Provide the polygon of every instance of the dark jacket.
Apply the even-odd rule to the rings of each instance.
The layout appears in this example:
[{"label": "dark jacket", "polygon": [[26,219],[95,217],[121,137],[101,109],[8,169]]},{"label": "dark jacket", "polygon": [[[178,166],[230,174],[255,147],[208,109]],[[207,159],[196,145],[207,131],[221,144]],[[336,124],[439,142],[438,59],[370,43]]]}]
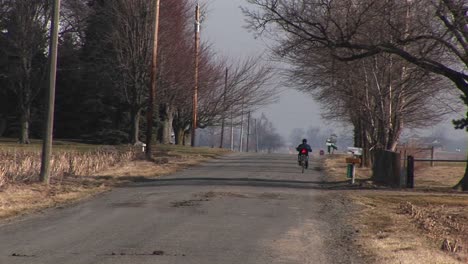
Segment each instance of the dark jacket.
[{"label": "dark jacket", "polygon": [[310,146],[310,145],[307,144],[307,143],[303,143],[301,144],[295,149],[300,153],[302,149],[306,149],[307,151],[307,156],[309,152],[312,152],[312,150]]}]

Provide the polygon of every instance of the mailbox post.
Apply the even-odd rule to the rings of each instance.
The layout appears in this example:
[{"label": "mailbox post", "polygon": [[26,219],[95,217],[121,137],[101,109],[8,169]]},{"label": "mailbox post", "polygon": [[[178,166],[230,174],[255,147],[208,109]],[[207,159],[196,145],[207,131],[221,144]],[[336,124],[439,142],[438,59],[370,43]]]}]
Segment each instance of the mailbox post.
[{"label": "mailbox post", "polygon": [[355,184],[355,168],[356,164],[361,164],[361,160],[360,156],[362,156],[362,148],[348,147],[348,154],[350,154],[353,156],[351,157],[346,158],[347,168],[347,178],[351,179],[351,184]]}]

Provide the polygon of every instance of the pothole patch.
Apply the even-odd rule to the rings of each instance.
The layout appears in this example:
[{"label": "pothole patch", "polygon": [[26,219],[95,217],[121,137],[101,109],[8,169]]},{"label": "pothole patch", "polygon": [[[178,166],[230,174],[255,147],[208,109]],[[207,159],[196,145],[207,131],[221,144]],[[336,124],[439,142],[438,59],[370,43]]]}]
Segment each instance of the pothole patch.
[{"label": "pothole patch", "polygon": [[201,202],[206,201],[210,201],[207,199],[195,199],[193,200],[187,200],[172,202],[171,205],[173,207],[191,207],[200,205]]},{"label": "pothole patch", "polygon": [[230,192],[217,192],[209,191],[211,192],[201,193],[195,194],[196,199],[192,199],[172,202],[171,205],[173,207],[188,207],[199,206],[203,202],[207,202],[213,199],[218,198],[229,197],[233,198],[254,199],[282,200],[286,199],[281,194],[277,193],[272,193],[250,194]]},{"label": "pothole patch", "polygon": [[109,254],[104,254],[107,256],[119,257],[120,255],[121,257],[128,256],[180,256],[184,257],[187,255],[185,254],[169,254],[162,250],[155,250],[151,252],[136,253],[126,252],[112,252]]},{"label": "pothole patch", "polygon": [[22,257],[29,258],[36,257],[36,255],[32,255],[17,253],[12,253],[11,256],[14,257]]},{"label": "pothole patch", "polygon": [[131,202],[112,203],[111,206],[111,207],[118,208],[137,208],[142,207],[144,206],[144,202],[137,201],[133,202],[129,201]]}]

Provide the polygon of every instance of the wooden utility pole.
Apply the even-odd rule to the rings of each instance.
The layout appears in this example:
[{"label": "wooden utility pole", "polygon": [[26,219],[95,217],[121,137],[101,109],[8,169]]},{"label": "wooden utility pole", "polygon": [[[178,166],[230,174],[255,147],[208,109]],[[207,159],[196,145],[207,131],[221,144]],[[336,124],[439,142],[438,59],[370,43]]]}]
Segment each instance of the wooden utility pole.
[{"label": "wooden utility pole", "polygon": [[246,152],[249,152],[249,144],[250,128],[250,120],[251,114],[249,110],[248,114],[247,125],[247,137],[246,148]]},{"label": "wooden utility pole", "polygon": [[231,115],[230,132],[230,147],[231,151],[234,151],[234,130],[233,117],[233,113],[231,108]]},{"label": "wooden utility pole", "polygon": [[40,181],[48,185],[50,181],[50,161],[52,149],[54,116],[55,95],[57,64],[58,36],[60,9],[61,0],[54,0],[54,6],[51,24],[49,53],[50,55],[49,60],[50,64],[49,73],[49,88],[47,92],[47,112],[44,137],[43,141],[42,158],[40,176]]},{"label": "wooden utility pole", "polygon": [[154,0],[154,19],[152,57],[151,61],[150,84],[147,117],[146,145],[145,153],[146,159],[151,160],[152,158],[152,150],[151,143],[152,145],[153,125],[153,120],[155,99],[156,95],[157,83],[157,55],[158,47],[159,25],[159,20],[160,0]]},{"label": "wooden utility pole", "polygon": [[244,121],[244,99],[242,103],[241,113],[240,134],[239,151],[239,152],[243,152],[243,137],[244,129],[243,125]]},{"label": "wooden utility pole", "polygon": [[199,62],[199,45],[200,39],[199,35],[200,31],[200,11],[199,4],[197,1],[195,12],[195,49],[194,68],[195,74],[194,79],[193,102],[192,116],[191,141],[191,146],[194,147],[195,145],[196,133],[198,113],[198,96]]},{"label": "wooden utility pole", "polygon": [[[220,148],[223,148],[224,143],[224,139],[225,121],[225,111],[223,111],[222,118],[221,130],[220,143]],[[226,68],[225,77],[225,83],[223,99],[223,107],[225,107],[226,103],[227,84],[228,76],[228,68]]]},{"label": "wooden utility pole", "polygon": [[255,134],[256,148],[255,152],[258,152],[258,145],[259,147],[258,140],[258,130],[257,123],[257,119],[254,119],[255,129]]}]

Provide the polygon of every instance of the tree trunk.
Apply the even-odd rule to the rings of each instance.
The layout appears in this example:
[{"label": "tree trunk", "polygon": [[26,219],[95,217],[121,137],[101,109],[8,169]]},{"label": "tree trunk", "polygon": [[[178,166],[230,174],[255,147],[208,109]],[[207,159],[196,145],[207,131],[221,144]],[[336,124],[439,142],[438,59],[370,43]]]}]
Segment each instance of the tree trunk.
[{"label": "tree trunk", "polygon": [[163,116],[162,125],[162,138],[161,143],[164,144],[170,144],[171,142],[171,135],[174,117],[174,113],[173,112],[172,107],[166,104],[164,107],[163,112],[164,112]]},{"label": "tree trunk", "polygon": [[191,144],[191,135],[190,130],[188,131],[184,131],[184,141],[183,145],[185,145],[186,146]]},{"label": "tree trunk", "polygon": [[[468,191],[468,162],[466,165],[464,176],[456,186],[454,186],[454,189],[456,189],[464,191]],[[465,105],[468,105],[468,83],[463,80],[458,81],[460,82],[456,82],[457,86],[464,94],[464,101]],[[465,122],[468,123],[468,112],[465,114],[467,115],[465,118]],[[466,127],[462,127],[466,129],[468,128]]]},{"label": "tree trunk", "polygon": [[133,108],[131,111],[131,127],[130,136],[129,140],[131,144],[135,144],[139,142],[139,125],[141,113],[141,108]]},{"label": "tree trunk", "polygon": [[178,127],[174,127],[175,139],[175,144],[179,145],[183,145],[184,143],[184,133],[183,129],[182,129]]},{"label": "tree trunk", "polygon": [[30,107],[29,105],[25,105],[22,110],[21,113],[20,119],[21,125],[20,137],[19,140],[20,144],[30,144],[29,132],[30,118]]},{"label": "tree trunk", "polygon": [[362,130],[360,128],[360,123],[358,120],[357,125],[355,122],[354,127],[353,134],[354,147],[362,147]]},{"label": "tree trunk", "polygon": [[468,164],[465,169],[464,177],[460,180],[460,182],[453,188],[464,191],[468,191]]},{"label": "tree trunk", "polygon": [[6,117],[5,117],[1,115],[0,116],[0,138],[6,130],[7,126],[7,121]]},{"label": "tree trunk", "polygon": [[362,143],[361,143],[363,151],[362,162],[363,166],[368,168],[372,166],[372,157],[368,140],[366,131],[363,128],[361,137]]},{"label": "tree trunk", "polygon": [[164,144],[169,144],[170,142],[170,126],[169,119],[166,117],[164,117],[161,123],[162,127],[161,132],[161,143]]}]

